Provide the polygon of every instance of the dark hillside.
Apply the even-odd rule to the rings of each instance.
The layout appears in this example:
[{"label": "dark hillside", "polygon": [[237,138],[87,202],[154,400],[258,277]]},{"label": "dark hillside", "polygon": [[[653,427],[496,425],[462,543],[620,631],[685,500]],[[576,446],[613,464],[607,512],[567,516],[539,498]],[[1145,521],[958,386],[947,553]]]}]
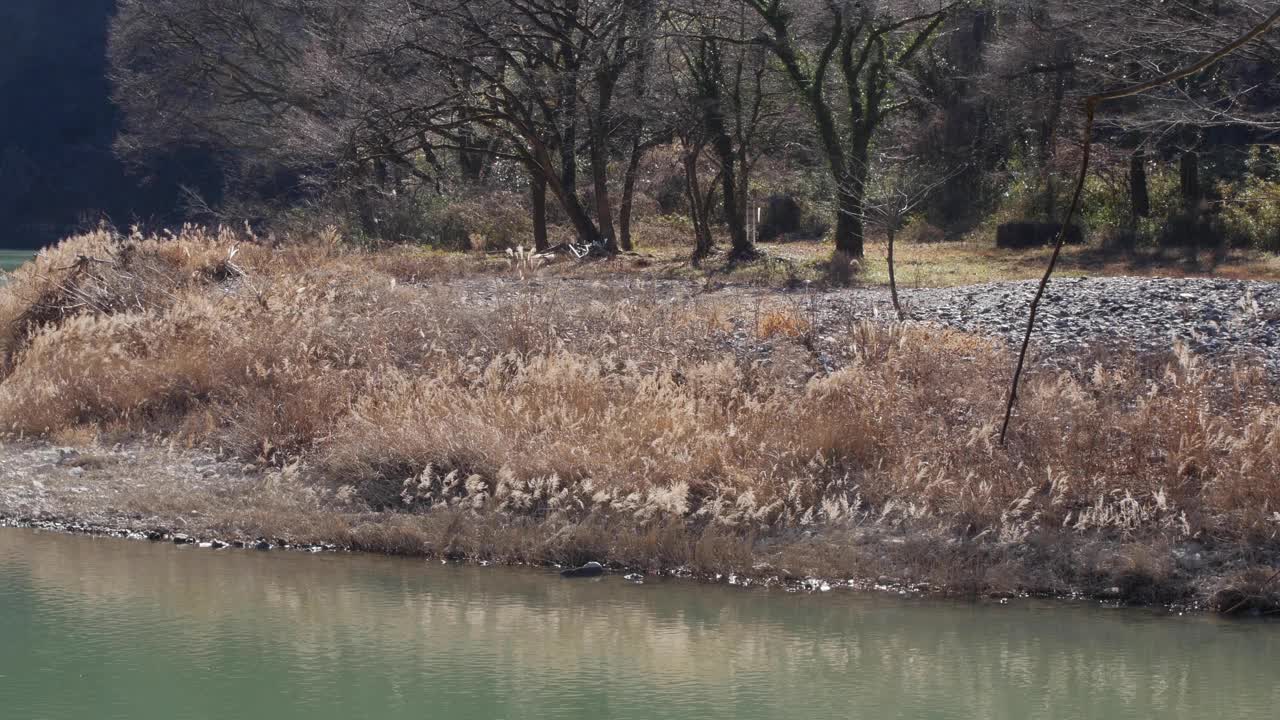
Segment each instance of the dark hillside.
[{"label": "dark hillside", "polygon": [[116,0],[8,0],[0,4],[0,141],[0,248],[30,248],[50,243],[83,226],[108,218],[123,226],[140,220],[169,219],[178,204],[177,179],[197,176],[201,163],[174,159],[147,175],[131,173],[113,154],[112,145],[118,126],[117,113],[111,101],[106,58],[107,30]]}]

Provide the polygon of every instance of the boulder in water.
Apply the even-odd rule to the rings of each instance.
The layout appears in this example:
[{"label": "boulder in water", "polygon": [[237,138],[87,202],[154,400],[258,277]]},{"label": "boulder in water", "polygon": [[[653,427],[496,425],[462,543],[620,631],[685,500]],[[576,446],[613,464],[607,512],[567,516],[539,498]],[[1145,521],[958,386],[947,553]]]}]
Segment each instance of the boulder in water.
[{"label": "boulder in water", "polygon": [[580,567],[567,569],[561,571],[561,576],[567,578],[597,577],[603,574],[605,570],[601,564],[595,561],[591,561]]}]

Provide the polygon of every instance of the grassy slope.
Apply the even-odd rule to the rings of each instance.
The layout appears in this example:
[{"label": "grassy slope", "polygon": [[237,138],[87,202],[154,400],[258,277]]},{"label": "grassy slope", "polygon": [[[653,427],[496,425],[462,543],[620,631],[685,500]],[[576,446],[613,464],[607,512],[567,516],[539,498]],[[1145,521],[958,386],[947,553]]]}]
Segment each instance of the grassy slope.
[{"label": "grassy slope", "polygon": [[[150,437],[214,450],[264,468],[291,468],[261,491],[299,496],[306,511],[254,520],[257,526],[375,549],[524,562],[604,560],[657,569],[688,565],[739,572],[908,577],[971,592],[1114,592],[1138,601],[1207,600],[1222,578],[1260,578],[1259,562],[1276,558],[1280,495],[1280,403],[1274,385],[1254,367],[1207,368],[1185,354],[1163,365],[1137,358],[1078,373],[1032,372],[1008,446],[993,442],[1010,361],[1006,350],[980,338],[929,328],[851,324],[841,332],[838,369],[821,372],[802,315],[717,293],[680,300],[625,282],[582,286],[572,295],[521,291],[521,282],[480,287],[440,282],[476,268],[472,260],[401,250],[357,254],[330,243],[273,250],[232,237],[189,233],[177,239],[134,241],[125,249],[103,234],[72,239],[19,271],[0,293],[0,423],[17,433],[84,445]],[[746,332],[758,349],[732,353],[727,343]],[[224,524],[244,522],[242,503],[228,501]],[[67,271],[79,254],[109,260]],[[1199,569],[1178,560],[1188,552],[1204,553]],[[162,504],[180,516],[180,496]]]}]

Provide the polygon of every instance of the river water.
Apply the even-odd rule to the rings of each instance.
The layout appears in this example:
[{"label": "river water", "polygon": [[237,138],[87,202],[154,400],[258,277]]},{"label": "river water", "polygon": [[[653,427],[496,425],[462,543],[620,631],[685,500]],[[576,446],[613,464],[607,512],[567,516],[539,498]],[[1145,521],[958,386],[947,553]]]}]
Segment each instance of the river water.
[{"label": "river water", "polygon": [[978,604],[837,591],[807,595],[670,581],[634,585],[617,576],[565,581],[551,571],[444,566],[435,562],[354,555],[220,550],[0,529],[0,717],[18,719],[357,718],[1280,718],[1280,625],[1100,608],[1097,604],[1018,601]]},{"label": "river water", "polygon": [[[10,271],[18,268],[35,257],[35,251],[21,250],[0,250],[0,271]],[[0,274],[0,283],[3,283],[3,276]]]}]

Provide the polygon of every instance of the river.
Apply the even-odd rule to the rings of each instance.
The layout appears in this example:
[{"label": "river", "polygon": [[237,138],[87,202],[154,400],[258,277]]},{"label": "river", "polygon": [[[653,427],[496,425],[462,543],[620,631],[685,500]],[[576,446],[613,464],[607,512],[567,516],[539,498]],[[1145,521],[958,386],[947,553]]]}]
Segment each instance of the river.
[{"label": "river", "polygon": [[365,555],[219,550],[0,528],[0,717],[17,719],[356,718],[1275,718],[1280,709],[1280,624],[1103,608],[1091,603],[1023,601],[972,603],[836,591],[810,594],[656,580],[637,585],[616,576],[566,581],[551,571],[470,567]]},{"label": "river", "polygon": [[[14,270],[21,266],[35,257],[36,251],[24,250],[0,250],[0,271],[6,272]],[[0,282],[3,282],[3,276],[0,274]]]}]

